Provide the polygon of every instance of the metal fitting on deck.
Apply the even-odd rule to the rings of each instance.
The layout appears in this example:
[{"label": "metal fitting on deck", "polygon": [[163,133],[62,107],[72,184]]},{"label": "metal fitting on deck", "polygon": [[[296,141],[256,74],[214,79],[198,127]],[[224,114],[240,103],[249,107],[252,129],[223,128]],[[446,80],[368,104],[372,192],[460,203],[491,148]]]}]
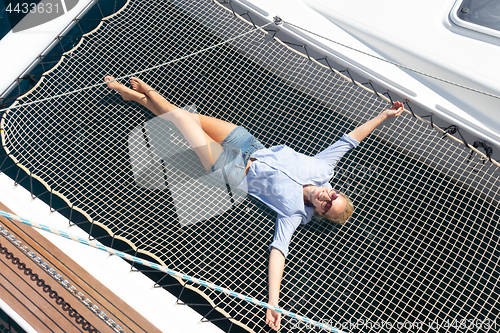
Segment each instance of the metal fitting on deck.
[{"label": "metal fitting on deck", "polygon": [[277,25],[281,25],[283,24],[283,20],[278,16],[275,16],[273,19],[275,24]]}]

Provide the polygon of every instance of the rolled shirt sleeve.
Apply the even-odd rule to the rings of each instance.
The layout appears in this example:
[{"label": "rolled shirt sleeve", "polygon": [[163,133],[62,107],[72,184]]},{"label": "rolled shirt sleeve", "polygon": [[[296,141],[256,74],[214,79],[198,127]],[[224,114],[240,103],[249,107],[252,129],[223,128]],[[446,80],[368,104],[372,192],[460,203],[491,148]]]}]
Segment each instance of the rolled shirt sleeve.
[{"label": "rolled shirt sleeve", "polygon": [[293,215],[290,217],[279,214],[276,220],[274,239],[269,247],[269,251],[271,251],[273,247],[281,251],[285,258],[286,258],[288,254],[289,244],[291,240],[293,234],[296,229],[302,222],[302,217],[299,215]]},{"label": "rolled shirt sleeve", "polygon": [[356,148],[359,144],[359,142],[351,137],[347,134],[344,134],[341,139],[340,139],[313,157],[324,160],[333,168],[338,161],[351,149]]}]

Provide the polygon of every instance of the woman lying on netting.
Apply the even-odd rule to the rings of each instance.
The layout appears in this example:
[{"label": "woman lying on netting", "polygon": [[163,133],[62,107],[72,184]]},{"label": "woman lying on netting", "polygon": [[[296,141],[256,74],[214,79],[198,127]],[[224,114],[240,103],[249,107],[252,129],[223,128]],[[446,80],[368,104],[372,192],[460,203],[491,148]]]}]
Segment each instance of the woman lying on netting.
[{"label": "woman lying on netting", "polygon": [[[105,77],[108,87],[119,92],[125,100],[133,100],[144,106],[156,115],[172,121],[184,136],[198,156],[207,171],[236,188],[244,187],[247,192],[260,200],[278,213],[276,222],[274,240],[270,245],[269,270],[269,305],[278,306],[280,285],[289,244],[293,234],[297,227],[310,221],[314,212],[335,223],[343,223],[351,216],[353,209],[352,203],[346,195],[332,188],[328,181],[333,177],[335,163],[347,152],[353,148],[386,119],[399,116],[404,110],[403,103],[395,102],[393,106],[354,130],[315,156],[303,155],[284,145],[267,148],[244,128],[216,118],[187,112],[170,103],[157,92],[138,78],[130,79],[133,90],[117,82],[111,77]],[[280,326],[281,316],[278,312],[267,309],[266,323],[272,328],[278,330]]]}]

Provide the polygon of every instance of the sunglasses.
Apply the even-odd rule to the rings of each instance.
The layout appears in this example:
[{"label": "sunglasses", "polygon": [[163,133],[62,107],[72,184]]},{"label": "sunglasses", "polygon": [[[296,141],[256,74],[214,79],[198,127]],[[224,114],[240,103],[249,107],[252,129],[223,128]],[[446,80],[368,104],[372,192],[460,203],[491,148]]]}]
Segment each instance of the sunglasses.
[{"label": "sunglasses", "polygon": [[330,201],[325,203],[323,208],[323,206],[321,207],[324,209],[324,213],[328,212],[332,205],[332,202],[337,199],[340,194],[340,192],[336,190],[331,190],[333,191],[328,192],[329,198],[330,196]]}]

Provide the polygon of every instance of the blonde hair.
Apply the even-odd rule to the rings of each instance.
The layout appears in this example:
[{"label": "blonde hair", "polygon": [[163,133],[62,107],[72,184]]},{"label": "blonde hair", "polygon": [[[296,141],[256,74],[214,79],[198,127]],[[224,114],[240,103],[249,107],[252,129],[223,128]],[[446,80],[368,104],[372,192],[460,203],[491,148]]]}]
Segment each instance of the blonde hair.
[{"label": "blonde hair", "polygon": [[352,215],[353,211],[353,204],[349,197],[345,194],[343,193],[338,194],[344,198],[346,203],[344,211],[340,213],[334,217],[329,216],[325,214],[321,215],[331,222],[338,224],[344,224],[349,218]]}]

